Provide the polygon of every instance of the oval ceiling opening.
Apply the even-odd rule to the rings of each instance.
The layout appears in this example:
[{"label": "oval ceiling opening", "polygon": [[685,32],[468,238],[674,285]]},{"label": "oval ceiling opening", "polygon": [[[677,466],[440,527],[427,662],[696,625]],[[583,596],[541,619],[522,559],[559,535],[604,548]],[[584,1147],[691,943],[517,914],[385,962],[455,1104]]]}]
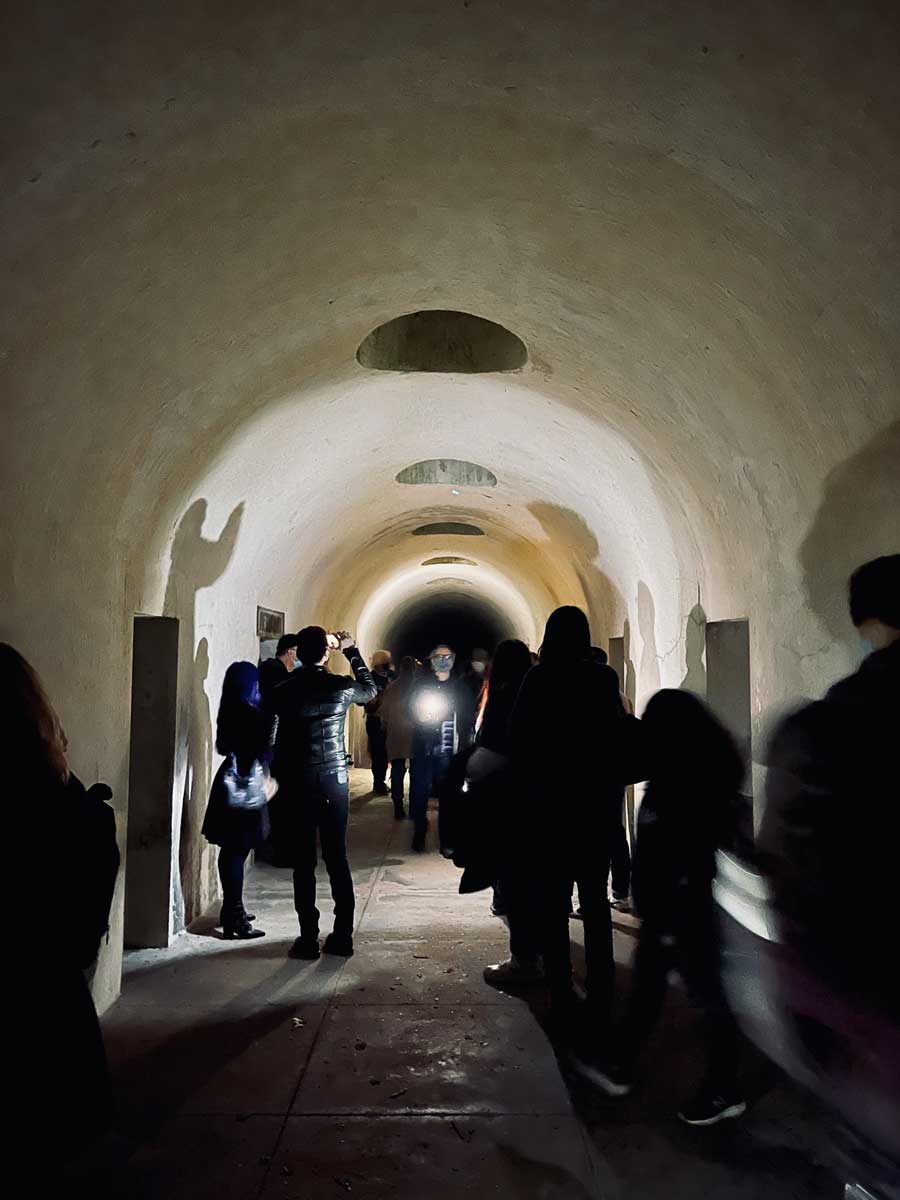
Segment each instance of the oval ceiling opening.
[{"label": "oval ceiling opening", "polygon": [[465,557],[448,555],[450,556],[437,556],[424,560],[421,565],[424,567],[438,565],[459,565],[478,566],[476,561]]},{"label": "oval ceiling opening", "polygon": [[377,327],[360,344],[356,357],[360,365],[376,370],[471,373],[513,371],[522,368],[528,360],[527,348],[520,338],[499,324],[468,313],[451,310],[423,310],[400,316]]},{"label": "oval ceiling opening", "polygon": [[432,459],[418,462],[400,471],[395,478],[398,483],[406,485],[450,485],[474,487],[497,487],[497,478],[491,471],[477,464],[461,460],[451,459]]},{"label": "oval ceiling opening", "polygon": [[413,536],[444,535],[467,536],[484,536],[484,530],[475,525],[461,522],[444,521],[430,523],[420,526],[413,530]]}]

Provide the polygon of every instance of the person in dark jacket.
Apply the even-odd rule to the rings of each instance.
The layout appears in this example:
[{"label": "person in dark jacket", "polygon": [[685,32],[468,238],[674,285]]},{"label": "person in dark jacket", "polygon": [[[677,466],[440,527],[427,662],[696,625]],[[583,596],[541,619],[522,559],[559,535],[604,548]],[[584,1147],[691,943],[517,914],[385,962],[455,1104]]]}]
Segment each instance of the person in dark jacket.
[{"label": "person in dark jacket", "polygon": [[[780,993],[773,998],[784,1017],[792,1044],[791,1071],[819,1096],[868,1155],[884,1160],[887,1172],[900,1179],[900,979],[894,951],[900,914],[897,884],[897,849],[900,839],[900,553],[866,562],[849,579],[850,618],[870,650],[858,670],[832,687],[823,700],[811,703],[786,718],[775,732],[768,751],[765,807],[758,840],[758,863],[769,886],[780,941],[775,964]],[[864,912],[848,900],[861,892],[865,897]]]},{"label": "person in dark jacket", "polygon": [[240,777],[248,777],[257,765],[261,766],[267,797],[272,798],[277,786],[268,774],[270,753],[267,723],[262,711],[257,668],[250,662],[234,662],[226,671],[217,719],[216,750],[225,757],[214,779],[201,832],[209,842],[219,846],[218,867],[223,896],[220,921],[225,939],[254,939],[264,936],[264,932],[251,926],[255,916],[247,912],[243,904],[244,865],[250,852],[262,845],[269,833],[268,806],[249,812],[228,807],[223,781],[227,771],[236,771]]},{"label": "person in dark jacket", "polygon": [[[618,818],[623,784],[642,777],[640,763],[640,724],[622,710],[616,672],[591,660],[589,623],[581,609],[568,606],[556,610],[548,619],[538,665],[526,676],[511,717],[510,742],[519,811],[511,836],[510,855],[522,879],[531,879],[531,887],[524,889],[533,910],[521,918],[536,929],[553,1006],[566,1022],[574,1003],[569,935],[569,916],[573,886],[577,882],[583,917],[591,1037],[600,1038],[610,1018],[614,972],[611,916],[606,894],[612,822]],[[584,753],[589,747],[597,756],[585,780]]]},{"label": "person in dark jacket", "polygon": [[383,796],[388,794],[386,779],[388,760],[385,732],[380,714],[380,708],[384,692],[396,677],[389,650],[378,650],[372,656],[372,676],[378,690],[377,696],[365,706],[366,716],[365,722],[368,746],[373,776],[373,790],[376,795]]},{"label": "person in dark jacket", "polygon": [[[432,795],[439,794],[455,754],[470,744],[474,727],[474,706],[470,692],[463,682],[452,676],[455,659],[455,652],[446,644],[438,644],[429,656],[429,666],[416,679],[410,691],[409,708],[413,726],[410,766],[410,817],[414,825],[412,848],[415,853],[425,851],[428,828],[428,803]],[[442,845],[442,851],[448,853],[451,848]]]},{"label": "person in dark jacket", "polygon": [[[94,964],[107,927],[120,859],[109,787],[98,783],[87,789],[69,768],[65,733],[35,670],[12,646],[0,643],[0,687],[7,705],[0,729],[0,750],[11,794],[30,823],[21,832],[32,838],[39,827],[41,863],[52,885],[34,890],[32,915],[38,930],[52,930],[52,937],[26,938],[17,953],[24,958],[23,977],[27,986],[27,1001],[16,1006],[13,1027],[18,1053],[8,1056],[7,1084],[11,1105],[7,1131],[24,1161],[32,1149],[43,1164],[57,1166],[85,1150],[108,1130],[113,1114],[113,1101],[100,1027],[85,973]],[[51,1138],[34,1118],[50,1098],[65,1116],[54,1123]]]},{"label": "person in dark jacket", "polygon": [[263,708],[267,708],[274,688],[286,680],[296,667],[298,660],[296,634],[285,634],[277,642],[275,657],[263,660],[259,665],[259,687]]},{"label": "person in dark jacket", "polygon": [[[291,950],[292,957],[310,960],[319,958],[319,911],[316,906],[317,833],[334,897],[334,928],[325,941],[324,952],[349,957],[353,952],[354,888],[346,850],[349,795],[345,729],[346,715],[352,704],[364,704],[373,699],[378,689],[350,633],[330,635],[320,627],[310,626],[298,634],[298,654],[303,665],[275,690],[272,707],[277,724],[273,772],[282,790],[281,805],[284,828],[279,832],[294,868],[294,899],[301,932]],[[331,649],[342,649],[353,671],[353,677],[333,675],[325,669]]]},{"label": "person in dark jacket", "polygon": [[746,1107],[737,1083],[739,1031],[726,1002],[720,971],[720,950],[712,892],[716,851],[725,840],[745,769],[732,737],[702,701],[690,692],[662,689],[648,703],[641,723],[650,756],[649,782],[640,808],[633,880],[635,906],[642,923],[633,965],[633,983],[624,1020],[614,1039],[616,1063],[587,1063],[585,1073],[610,1095],[623,1096],[631,1090],[635,1062],[661,1012],[670,971],[677,970],[704,1016],[706,1073],[697,1096],[678,1115],[689,1124],[708,1126],[742,1114]]},{"label": "person in dark jacket", "polygon": [[415,680],[417,668],[416,659],[406,655],[401,661],[398,676],[382,695],[379,711],[385,737],[386,753],[391,765],[391,791],[395,819],[403,821],[406,817],[404,802],[404,782],[407,765],[411,753],[413,729],[412,715],[409,705],[409,694]]}]

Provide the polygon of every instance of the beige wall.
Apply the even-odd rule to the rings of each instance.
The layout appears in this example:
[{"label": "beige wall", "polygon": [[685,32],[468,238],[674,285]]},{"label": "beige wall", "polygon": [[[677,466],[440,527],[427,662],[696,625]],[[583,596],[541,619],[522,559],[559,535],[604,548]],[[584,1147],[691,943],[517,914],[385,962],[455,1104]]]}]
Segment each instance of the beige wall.
[{"label": "beige wall", "polygon": [[[173,905],[176,925],[215,898],[213,862],[197,833],[213,761],[209,748],[222,674],[232,658],[255,656],[255,604],[286,609],[289,622],[365,623],[420,558],[447,551],[476,557],[485,594],[502,595],[524,630],[536,629],[557,602],[585,603],[600,639],[627,630],[638,696],[685,678],[688,619],[698,600],[708,618],[750,617],[755,720],[797,694],[816,692],[851,665],[856,651],[839,595],[850,566],[898,544],[897,146],[896,9],[880,3],[667,4],[649,0],[604,4],[370,2],[312,7],[280,0],[245,6],[86,3],[60,17],[58,4],[22,5],[5,45],[2,344],[4,557],[2,634],[35,660],[62,712],[78,774],[111,782],[125,833],[131,622],[136,611],[177,615],[183,624],[179,768],[173,807],[182,865]],[[509,377],[398,376],[364,370],[353,359],[359,341],[377,324],[418,307],[460,308],[505,324],[528,344],[530,365]],[[479,462],[499,476],[498,488],[452,498],[441,488],[402,488],[392,477],[413,461],[445,455]],[[414,526],[449,509],[488,530],[476,547],[408,536]],[[95,986],[102,1003],[117,989],[119,916]]]}]

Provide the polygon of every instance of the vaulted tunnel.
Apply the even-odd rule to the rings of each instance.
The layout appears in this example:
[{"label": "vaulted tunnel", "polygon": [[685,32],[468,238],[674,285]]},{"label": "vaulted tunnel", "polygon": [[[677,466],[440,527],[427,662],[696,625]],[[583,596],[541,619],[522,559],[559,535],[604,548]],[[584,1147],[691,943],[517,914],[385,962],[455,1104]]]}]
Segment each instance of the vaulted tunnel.
[{"label": "vaulted tunnel", "polygon": [[[563,602],[586,608],[598,643],[621,636],[637,702],[697,672],[689,653],[698,619],[749,619],[753,720],[836,679],[857,653],[839,598],[853,565],[896,547],[898,437],[896,239],[898,96],[889,5],[829,6],[830,21],[803,3],[733,6],[583,5],[519,4],[513,25],[503,4],[449,5],[440,22],[425,21],[422,4],[324,6],[298,21],[295,4],[209,8],[191,0],[173,10],[88,2],[60,21],[49,4],[19,6],[6,47],[26,47],[4,69],[8,138],[3,195],[4,512],[3,631],[50,681],[80,774],[112,783],[123,836],[127,827],[130,669],[135,613],[179,620],[178,722],[171,804],[171,934],[217,901],[213,855],[199,834],[220,684],[230,661],[257,657],[256,606],[283,612],[288,630],[310,622],[355,629],[366,654],[388,641],[421,648],[440,622],[468,612],[471,637],[514,635],[537,647],[546,614]],[[119,901],[94,988],[104,1003],[118,990],[123,920]],[[456,462],[489,474],[424,469],[431,462]],[[417,464],[416,487],[397,480]]]}]

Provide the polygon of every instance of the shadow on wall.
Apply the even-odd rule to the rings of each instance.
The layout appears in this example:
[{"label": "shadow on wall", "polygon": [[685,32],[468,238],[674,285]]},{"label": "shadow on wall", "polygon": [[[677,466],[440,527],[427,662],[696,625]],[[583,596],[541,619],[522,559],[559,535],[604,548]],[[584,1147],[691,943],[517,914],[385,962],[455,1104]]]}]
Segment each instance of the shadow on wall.
[{"label": "shadow on wall", "polygon": [[704,698],[707,692],[707,674],[705,660],[705,647],[707,616],[702,606],[698,603],[691,610],[688,616],[685,632],[685,675],[679,686]]},{"label": "shadow on wall", "polygon": [[624,679],[621,684],[623,690],[634,707],[636,705],[637,687],[637,679],[635,666],[631,653],[631,621],[627,617],[624,622],[623,629]]},{"label": "shadow on wall", "polygon": [[823,498],[812,524],[800,548],[799,557],[809,604],[831,636],[838,641],[847,641],[850,631],[847,603],[847,579],[856,567],[878,556],[900,550],[897,516],[900,511],[900,420],[884,429],[855,454],[831,471],[825,481]]},{"label": "shadow on wall", "polygon": [[205,686],[209,670],[209,646],[205,637],[195,649],[197,592],[214,584],[226,571],[236,546],[244,511],[243,501],[234,508],[218,538],[210,540],[202,535],[208,509],[207,499],[197,499],[183,514],[173,540],[163,614],[180,618],[178,681],[178,710],[175,767],[176,784],[181,784],[180,840],[177,855],[181,881],[176,887],[175,931],[198,916],[208,900],[202,882],[205,874],[214,879],[213,858],[204,845],[200,832],[207,797],[211,765],[212,741],[210,708]]},{"label": "shadow on wall", "polygon": [[580,515],[572,510],[546,502],[534,502],[528,505],[528,511],[537,519],[550,542],[555,546],[563,549],[571,562],[584,593],[593,641],[597,644],[615,635],[617,617],[626,610],[621,595],[606,575],[595,565],[600,549],[594,533]]},{"label": "shadow on wall", "polygon": [[650,696],[660,689],[659,657],[656,639],[656,621],[655,604],[648,586],[642,580],[638,582],[637,597],[637,609],[638,629],[642,642],[641,656],[638,674],[638,678],[642,694]]}]

